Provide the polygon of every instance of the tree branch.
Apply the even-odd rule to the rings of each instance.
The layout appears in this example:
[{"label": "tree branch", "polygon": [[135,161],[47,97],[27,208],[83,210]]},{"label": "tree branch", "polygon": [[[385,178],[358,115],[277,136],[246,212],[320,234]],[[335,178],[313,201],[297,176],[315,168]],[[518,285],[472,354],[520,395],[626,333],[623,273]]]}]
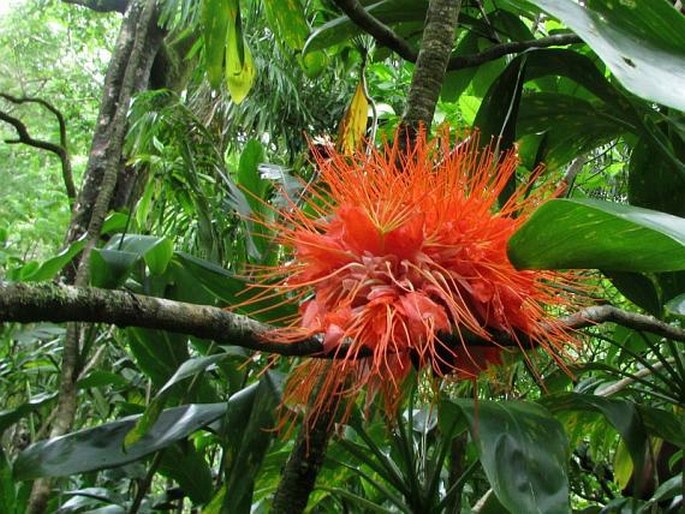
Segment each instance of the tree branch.
[{"label": "tree branch", "polygon": [[273,343],[263,337],[272,327],[238,314],[232,313],[216,307],[197,305],[135,294],[123,291],[61,285],[50,283],[33,284],[0,282],[0,322],[19,322],[23,323],[40,321],[61,322],[73,321],[114,324],[120,327],[137,327],[170,331],[213,340],[221,343],[234,345],[253,350],[279,354],[287,356],[296,356],[317,354],[323,352],[323,344],[318,339],[310,339],[291,344]]},{"label": "tree branch", "polygon": [[129,0],[62,0],[64,3],[83,6],[95,11],[104,13],[109,12],[118,12],[124,14],[129,4]]},{"label": "tree branch", "polygon": [[34,139],[29,135],[27,127],[19,120],[0,110],[0,119],[14,126],[18,134],[18,140],[4,140],[9,144],[16,144],[21,143],[30,146],[49,151],[57,155],[61,163],[63,180],[65,185],[66,193],[72,206],[76,196],[76,192],[68,149],[67,133],[66,124],[64,117],[60,111],[50,103],[42,99],[26,97],[17,97],[4,93],[0,93],[0,97],[14,104],[36,103],[42,106],[48,110],[56,117],[59,126],[60,140],[60,144],[58,145],[48,142]]},{"label": "tree branch", "polygon": [[[333,356],[323,354],[323,344],[318,338],[312,338],[286,344],[269,341],[265,336],[273,328],[268,325],[216,307],[192,304],[136,294],[118,290],[108,290],[91,287],[78,287],[45,283],[36,284],[0,282],[0,322],[73,322],[107,323],[123,327],[137,327],[170,331],[208,339],[253,350],[289,356],[315,356],[329,358]],[[624,311],[610,305],[602,305],[587,308],[559,320],[570,329],[581,329],[607,322],[613,322],[633,329],[647,332],[676,341],[685,342],[685,329],[676,327],[648,315]],[[337,355],[344,357],[344,350]]]},{"label": "tree branch", "polygon": [[529,49],[538,48],[545,48],[553,46],[563,46],[572,44],[583,43],[582,39],[574,34],[558,34],[533,40],[516,42],[509,42],[496,45],[489,48],[480,53],[476,54],[461,56],[452,56],[449,61],[446,70],[451,71],[478,66],[485,63],[499,58],[509,54],[519,53]]},{"label": "tree branch", "polygon": [[453,47],[458,18],[462,0],[430,0],[426,14],[425,26],[423,32],[420,50],[416,60],[416,64],[408,94],[406,106],[402,119],[402,125],[409,130],[408,135],[412,138],[421,125],[430,127],[444,79],[448,60]]},{"label": "tree branch", "polygon": [[[352,22],[374,38],[376,42],[388,48],[407,61],[416,62],[418,57],[418,51],[414,48],[403,38],[371,14],[356,0],[333,0],[344,14],[348,16]],[[462,56],[452,56],[449,60],[447,66],[448,71],[458,70],[471,67],[475,67],[509,54],[517,53],[534,48],[544,48],[552,46],[562,46],[579,43],[583,40],[574,34],[558,34],[527,41],[500,43],[480,53]]]},{"label": "tree branch", "polygon": [[348,16],[350,20],[375,39],[376,42],[391,49],[401,57],[410,62],[416,62],[419,53],[408,42],[398,35],[389,27],[383,23],[371,14],[356,0],[334,0],[334,2],[344,14]]}]

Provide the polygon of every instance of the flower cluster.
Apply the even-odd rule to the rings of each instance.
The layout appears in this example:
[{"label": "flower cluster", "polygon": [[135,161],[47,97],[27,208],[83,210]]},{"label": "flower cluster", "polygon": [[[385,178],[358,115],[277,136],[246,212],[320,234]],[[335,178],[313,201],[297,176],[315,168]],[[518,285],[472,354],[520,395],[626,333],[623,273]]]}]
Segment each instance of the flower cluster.
[{"label": "flower cluster", "polygon": [[345,156],[337,153],[316,158],[320,179],[303,206],[294,203],[279,213],[279,242],[292,252],[292,259],[269,274],[261,287],[289,296],[300,305],[299,315],[289,326],[275,330],[271,337],[286,342],[320,334],[328,359],[307,359],[293,373],[286,392],[286,400],[313,401],[317,407],[333,406],[367,386],[371,395],[380,391],[389,407],[394,406],[411,367],[431,367],[437,374],[472,380],[490,364],[496,364],[507,347],[541,347],[559,361],[572,337],[550,316],[550,309],[563,309],[571,301],[563,291],[573,278],[567,274],[515,269],[507,257],[507,240],[550,191],[520,187],[498,209],[498,202],[514,175],[519,161],[514,153],[498,156],[488,150],[481,150],[474,135],[454,146],[447,131],[430,142],[422,131],[408,152],[395,143],[368,155]]}]

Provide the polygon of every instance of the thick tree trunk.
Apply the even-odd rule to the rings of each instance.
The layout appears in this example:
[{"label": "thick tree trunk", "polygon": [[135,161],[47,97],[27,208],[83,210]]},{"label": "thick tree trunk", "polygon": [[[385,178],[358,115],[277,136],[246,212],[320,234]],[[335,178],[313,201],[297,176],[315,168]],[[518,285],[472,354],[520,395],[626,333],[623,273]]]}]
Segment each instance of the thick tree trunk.
[{"label": "thick tree trunk", "polygon": [[425,27],[413,77],[408,94],[406,107],[403,117],[403,125],[408,129],[410,134],[421,125],[430,126],[432,122],[436,106],[445,76],[448,62],[453,48],[461,0],[431,0],[426,15]]},{"label": "thick tree trunk", "polygon": [[102,100],[83,184],[67,235],[67,243],[75,241],[89,230],[89,226],[94,220],[93,214],[99,196],[102,204],[107,199],[105,210],[109,207],[110,198],[104,198],[102,194],[115,187],[122,164],[122,150],[127,128],[126,116],[133,96],[147,87],[151,67],[163,41],[164,33],[157,25],[158,14],[156,6],[149,6],[142,0],[137,0],[130,3],[119,34],[105,81]]}]

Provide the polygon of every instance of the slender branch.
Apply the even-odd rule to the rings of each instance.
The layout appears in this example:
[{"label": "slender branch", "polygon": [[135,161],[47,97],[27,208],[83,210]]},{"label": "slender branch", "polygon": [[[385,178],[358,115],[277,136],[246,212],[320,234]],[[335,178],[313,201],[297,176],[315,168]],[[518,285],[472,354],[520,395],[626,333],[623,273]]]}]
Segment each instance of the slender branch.
[{"label": "slender branch", "polygon": [[129,4],[129,0],[61,0],[65,3],[83,6],[95,11],[104,13],[109,12],[118,12],[124,14]]},{"label": "slender branch", "polygon": [[[43,283],[37,284],[0,282],[0,322],[72,322],[108,323],[122,327],[137,327],[170,331],[213,340],[223,344],[229,344],[253,350],[289,356],[306,356],[333,357],[323,353],[323,344],[318,338],[311,338],[286,344],[269,341],[265,336],[274,328],[268,325],[216,307],[192,304],[136,294],[124,291]],[[637,330],[645,331],[680,342],[685,342],[685,330],[647,315],[624,311],[610,305],[588,307],[559,321],[570,329],[581,329],[607,322],[612,322]],[[345,356],[345,351],[337,353],[341,357]]]},{"label": "slender branch", "polygon": [[374,38],[376,42],[391,49],[401,57],[410,62],[416,62],[418,55],[418,51],[411,46],[408,42],[371,14],[356,0],[333,0],[340,10],[350,18],[350,20]]},{"label": "slender branch", "polygon": [[0,111],[0,119],[14,126],[19,138],[15,140],[4,140],[9,144],[16,144],[21,143],[30,146],[49,151],[56,154],[60,160],[62,169],[62,174],[67,196],[73,208],[73,203],[76,197],[76,191],[68,148],[66,123],[64,117],[60,111],[50,103],[42,99],[26,97],[17,97],[4,93],[0,93],[0,97],[14,104],[35,103],[41,105],[52,113],[58,121],[60,137],[60,145],[40,140],[37,140],[31,137],[26,126],[19,120],[6,113]]},{"label": "slender branch", "polygon": [[[350,20],[375,39],[377,43],[390,49],[404,59],[411,62],[416,62],[418,57],[418,51],[410,45],[407,41],[370,13],[356,0],[334,0],[334,2]],[[449,60],[447,66],[448,71],[474,67],[510,54],[519,53],[532,48],[544,48],[552,46],[563,46],[573,44],[582,43],[582,39],[574,34],[557,34],[529,41],[511,42],[498,44],[480,53],[462,56],[452,56]]]},{"label": "slender branch", "polygon": [[509,54],[519,53],[529,49],[538,48],[545,48],[553,46],[563,46],[573,44],[582,43],[582,39],[574,34],[558,34],[533,40],[503,43],[491,47],[481,53],[462,56],[452,56],[448,62],[447,69],[451,71],[478,66],[487,62],[492,61]]},{"label": "slender branch", "polygon": [[572,315],[560,319],[566,327],[574,329],[581,329],[608,322],[612,322],[634,330],[648,332],[674,341],[685,342],[685,329],[671,325],[652,316],[622,310],[610,305],[601,305],[586,308]]}]

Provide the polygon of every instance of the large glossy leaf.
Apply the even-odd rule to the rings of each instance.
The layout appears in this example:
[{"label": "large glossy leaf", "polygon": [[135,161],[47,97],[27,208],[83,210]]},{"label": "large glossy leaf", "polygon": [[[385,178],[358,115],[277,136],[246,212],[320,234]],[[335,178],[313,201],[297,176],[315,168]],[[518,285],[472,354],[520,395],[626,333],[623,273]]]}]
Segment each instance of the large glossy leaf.
[{"label": "large glossy leaf", "polygon": [[510,239],[508,251],[512,263],[520,269],[544,269],[593,268],[622,271],[669,271],[685,269],[685,219],[656,211],[596,200],[557,199],[548,201],[536,210],[530,218]]},{"label": "large glossy leaf", "polygon": [[126,330],[129,335],[129,346],[141,370],[150,378],[156,386],[161,387],[189,357],[187,344],[188,338],[182,334],[137,328],[130,328]]},{"label": "large glossy leaf", "polygon": [[226,402],[209,404],[192,404],[165,410],[151,429],[139,442],[124,451],[123,441],[125,436],[135,424],[138,416],[132,416],[93,428],[83,430],[53,439],[33,444],[19,455],[14,464],[14,477],[19,480],[29,480],[41,477],[50,477],[65,476],[118,466],[135,461],[173,444],[212,422],[224,414],[229,406]]},{"label": "large glossy leaf", "polygon": [[638,96],[685,111],[685,97],[682,93],[685,88],[685,18],[664,0],[641,1],[637,0],[586,0],[579,2],[572,0],[529,0],[560,20],[588,43],[625,87]]},{"label": "large glossy leaf", "polygon": [[477,404],[472,400],[450,400],[461,409],[468,421],[471,434],[478,448],[481,463],[491,485],[500,502],[512,513],[538,513],[561,514],[570,512],[567,466],[568,456],[568,442],[561,424],[542,406],[528,402],[512,401],[493,401],[479,400]]},{"label": "large glossy leaf", "polygon": [[279,40],[289,46],[292,50],[301,51],[309,34],[309,26],[306,20],[304,9],[301,0],[264,0],[263,5],[265,15],[272,31],[277,35]]},{"label": "large glossy leaf", "polygon": [[182,442],[165,449],[160,462],[159,471],[162,475],[173,479],[194,504],[204,504],[210,501],[213,487],[212,472],[203,454],[197,451],[190,442]]},{"label": "large glossy leaf", "polygon": [[590,102],[581,98],[565,94],[541,92],[524,95],[521,101],[516,128],[518,138],[528,135],[545,135],[545,150],[543,158],[547,169],[554,169],[616,137],[626,130],[626,126],[616,119],[614,110],[607,108],[602,102]]}]

